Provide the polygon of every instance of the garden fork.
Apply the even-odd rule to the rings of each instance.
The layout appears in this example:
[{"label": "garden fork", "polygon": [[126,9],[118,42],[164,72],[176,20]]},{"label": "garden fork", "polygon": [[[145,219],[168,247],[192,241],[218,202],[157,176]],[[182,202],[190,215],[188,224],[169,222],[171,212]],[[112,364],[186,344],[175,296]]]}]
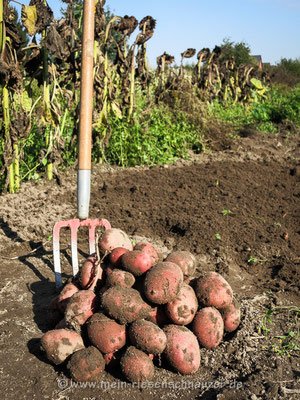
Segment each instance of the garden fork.
[{"label": "garden fork", "polygon": [[90,254],[95,253],[95,230],[97,226],[101,226],[106,229],[110,229],[110,223],[105,219],[88,219],[89,212],[91,171],[91,151],[93,94],[93,67],[94,45],[94,23],[95,4],[94,0],[84,0],[83,21],[82,56],[81,75],[80,117],[79,134],[79,153],[77,183],[78,218],[64,221],[60,221],[55,224],[53,231],[53,252],[56,287],[59,288],[62,284],[60,257],[59,235],[61,227],[69,227],[71,231],[71,247],[73,275],[77,275],[78,269],[77,238],[77,232],[78,228],[84,226],[89,228],[89,250]]}]

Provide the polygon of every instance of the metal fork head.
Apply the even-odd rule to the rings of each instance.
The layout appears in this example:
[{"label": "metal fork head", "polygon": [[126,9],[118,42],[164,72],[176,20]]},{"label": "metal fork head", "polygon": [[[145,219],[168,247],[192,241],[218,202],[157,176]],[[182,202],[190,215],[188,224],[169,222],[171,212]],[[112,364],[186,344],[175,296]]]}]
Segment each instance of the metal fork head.
[{"label": "metal fork head", "polygon": [[62,285],[61,267],[60,258],[60,250],[59,239],[60,229],[63,228],[69,227],[71,231],[71,243],[72,263],[73,275],[75,276],[78,272],[78,264],[77,241],[77,231],[79,227],[89,227],[89,253],[91,254],[95,253],[95,231],[96,227],[101,226],[105,228],[106,230],[111,228],[110,223],[105,219],[86,219],[82,220],[78,219],[70,219],[72,220],[61,221],[57,222],[54,227],[53,232],[53,251],[54,267],[56,286],[59,289]]}]

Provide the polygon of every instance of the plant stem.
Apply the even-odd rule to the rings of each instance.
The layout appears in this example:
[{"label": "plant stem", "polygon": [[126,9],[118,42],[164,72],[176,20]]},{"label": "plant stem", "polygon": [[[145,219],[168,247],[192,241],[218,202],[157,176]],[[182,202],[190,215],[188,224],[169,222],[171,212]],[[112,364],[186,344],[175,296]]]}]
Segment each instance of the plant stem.
[{"label": "plant stem", "polygon": [[[48,115],[50,111],[50,87],[49,83],[48,60],[48,54],[46,46],[44,44],[43,49],[43,86],[44,106],[46,114],[46,119],[48,119]],[[53,165],[47,161],[46,168],[46,175],[48,180],[52,180],[53,176]],[[51,146],[52,148],[51,137],[51,126],[49,131],[48,133],[46,128],[46,142],[47,150]],[[46,28],[42,33],[42,39],[46,39]],[[46,3],[46,1],[43,2]]]},{"label": "plant stem", "polygon": [[[4,119],[5,133],[5,137],[8,137],[9,133],[10,122],[9,103],[9,94],[6,84],[3,88],[3,100]],[[14,193],[15,186],[14,181],[14,163],[12,162],[9,166],[9,193]]]},{"label": "plant stem", "polygon": [[127,119],[129,122],[132,116],[134,105],[134,101],[135,83],[135,54],[136,42],[133,47],[132,60],[131,59],[130,78],[130,105],[128,113],[128,119]]},{"label": "plant stem", "polygon": [[14,179],[15,189],[17,192],[20,188],[20,179],[19,160],[19,148],[18,143],[14,143],[13,146],[14,154],[15,158],[13,163],[14,175]]},{"label": "plant stem", "polygon": [[5,25],[3,17],[3,0],[0,0],[0,56],[1,56],[4,50],[5,46]]}]

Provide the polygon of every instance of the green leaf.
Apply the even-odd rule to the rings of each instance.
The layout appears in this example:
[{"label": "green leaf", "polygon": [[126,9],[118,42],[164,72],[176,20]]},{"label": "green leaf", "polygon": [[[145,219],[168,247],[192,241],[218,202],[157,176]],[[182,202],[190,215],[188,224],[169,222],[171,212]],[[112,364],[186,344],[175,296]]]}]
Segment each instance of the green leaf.
[{"label": "green leaf", "polygon": [[253,78],[250,80],[253,85],[254,85],[256,89],[260,90],[264,88],[260,80],[256,79],[257,78]]}]

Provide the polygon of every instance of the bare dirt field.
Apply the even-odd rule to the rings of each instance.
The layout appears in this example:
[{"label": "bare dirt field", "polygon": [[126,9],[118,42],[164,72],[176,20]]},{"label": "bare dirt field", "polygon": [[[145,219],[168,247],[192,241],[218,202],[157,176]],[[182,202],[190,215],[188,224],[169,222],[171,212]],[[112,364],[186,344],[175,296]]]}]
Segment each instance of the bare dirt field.
[{"label": "bare dirt field", "polygon": [[[90,218],[107,218],[113,227],[121,228],[136,240],[146,239],[155,244],[164,255],[175,249],[191,251],[197,258],[197,273],[210,270],[220,272],[231,285],[242,308],[242,323],[236,332],[225,335],[221,344],[214,350],[201,349],[201,366],[196,374],[188,376],[177,375],[162,362],[156,362],[155,380],[146,387],[135,387],[126,382],[118,370],[103,373],[103,381],[89,387],[75,387],[63,366],[55,367],[49,363],[40,348],[40,338],[48,329],[46,317],[48,304],[56,293],[53,268],[52,243],[48,240],[56,221],[76,217],[76,173],[72,169],[53,182],[36,182],[23,184],[20,193],[0,195],[0,350],[0,390],[2,399],[52,399],[56,400],[111,399],[208,399],[229,400],[282,399],[295,400],[300,398],[300,352],[292,348],[300,345],[297,336],[297,316],[291,307],[300,307],[300,185],[299,136],[254,134],[249,137],[237,139],[224,150],[193,156],[192,160],[159,167],[123,169],[97,166],[93,169]],[[65,280],[71,273],[69,237],[65,234],[62,238],[62,260]],[[86,234],[79,236],[80,261],[86,256]],[[264,318],[266,311],[275,307],[275,312],[271,315],[272,325]],[[290,341],[290,347],[284,352],[284,340],[275,336],[286,336]],[[262,326],[270,328],[270,332],[260,330]]]}]

